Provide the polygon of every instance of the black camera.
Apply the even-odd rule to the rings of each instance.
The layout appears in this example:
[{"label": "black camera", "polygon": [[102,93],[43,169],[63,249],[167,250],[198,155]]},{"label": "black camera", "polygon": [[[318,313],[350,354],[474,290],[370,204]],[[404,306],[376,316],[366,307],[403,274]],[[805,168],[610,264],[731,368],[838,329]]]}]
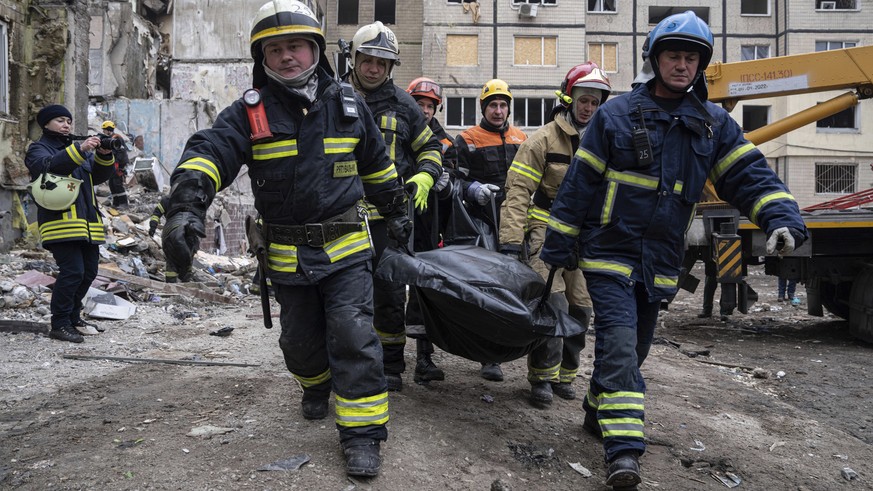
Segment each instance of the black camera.
[{"label": "black camera", "polygon": [[88,135],[84,136],[78,135],[70,135],[73,140],[84,140],[93,136],[97,136],[100,140],[100,148],[107,150],[115,151],[120,149],[125,148],[125,144],[121,139],[112,137],[104,134],[98,135]]}]

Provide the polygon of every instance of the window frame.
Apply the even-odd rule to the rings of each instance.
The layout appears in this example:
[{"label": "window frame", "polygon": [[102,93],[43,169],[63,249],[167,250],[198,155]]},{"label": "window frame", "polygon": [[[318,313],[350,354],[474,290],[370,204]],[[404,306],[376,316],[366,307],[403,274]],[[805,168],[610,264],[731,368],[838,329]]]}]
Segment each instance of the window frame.
[{"label": "window frame", "polygon": [[[649,5],[647,12],[647,20],[650,26],[656,26],[660,21],[669,16],[689,10],[693,11],[697,16],[709,25],[712,9],[706,6],[694,7],[671,7],[667,6]],[[653,13],[657,13],[660,10],[665,11],[665,14],[659,17],[655,16],[657,20],[653,21]]]},{"label": "window frame", "polygon": [[[478,100],[478,96],[445,96],[445,117],[443,122],[446,129],[462,130],[476,125],[479,117]],[[460,107],[461,113],[459,116],[461,125],[458,125],[449,123],[449,119],[453,110],[451,106],[453,100],[460,100]],[[472,122],[469,124],[465,123],[465,117],[468,116],[465,109],[465,100],[470,101],[473,111],[472,119],[467,120]]]},{"label": "window frame", "polygon": [[[613,10],[607,10],[605,3],[609,0],[587,0],[587,4],[586,8],[587,13],[596,14],[617,14],[618,0],[612,0],[613,6]],[[595,9],[591,9],[591,3],[595,1]],[[596,5],[600,5],[600,9],[596,9]]]},{"label": "window frame", "polygon": [[[540,97],[515,97],[513,100],[513,105],[511,117],[513,118],[513,125],[520,128],[538,128],[546,124],[548,116],[557,102],[556,98]],[[540,108],[539,124],[530,124],[530,101],[539,100]],[[521,122],[516,119],[523,110],[525,121]],[[524,110],[520,109],[520,104],[524,104]]]},{"label": "window frame", "polygon": [[[858,43],[855,41],[843,41],[821,40],[816,40],[814,43],[815,52],[819,52],[857,47]],[[826,43],[827,47],[824,49],[820,50],[818,46],[822,43]],[[836,44],[839,43],[841,47],[831,47],[832,44]],[[851,46],[846,46],[847,44],[851,44]]]},{"label": "window frame", "polygon": [[[742,114],[743,117],[741,126],[744,133],[745,132],[754,131],[771,123],[772,117],[772,105],[744,104],[742,108],[743,113]],[[748,125],[746,119],[746,111],[749,110],[750,111],[754,108],[766,111],[765,120],[764,124],[753,128]]]},{"label": "window frame", "polygon": [[772,15],[772,4],[771,0],[758,0],[765,3],[766,7],[766,13],[749,13],[743,12],[743,3],[747,1],[754,1],[752,0],[741,0],[740,5],[740,16],[759,17],[767,17]]},{"label": "window frame", "polygon": [[523,4],[536,4],[542,6],[551,7],[558,6],[558,0],[511,0],[511,7],[516,8]]},{"label": "window frame", "polygon": [[[337,25],[358,25],[360,18],[360,0],[337,0],[336,4],[337,20]],[[354,17],[354,22],[341,22],[341,16],[340,12],[345,11],[349,11],[353,10],[349,8],[341,9],[341,4],[346,2],[354,2],[356,6]]]},{"label": "window frame", "polygon": [[[815,0],[815,12],[853,12],[860,11],[859,0]],[[840,4],[848,1],[855,3],[853,8],[840,8]],[[824,7],[825,4],[829,5],[833,5],[833,7]]]},{"label": "window frame", "polygon": [[10,111],[9,73],[9,25],[4,21],[0,21],[0,111],[8,115]]},{"label": "window frame", "polygon": [[[740,61],[751,61],[763,59],[771,58],[771,44],[743,44],[741,46]],[[744,50],[747,48],[755,48],[755,57],[750,59],[744,57]],[[763,47],[767,47],[767,56],[763,57],[758,57],[758,49]]]},{"label": "window frame", "polygon": [[[513,67],[534,67],[539,68],[546,67],[553,68],[558,66],[558,35],[526,35],[513,35]],[[540,39],[540,64],[516,64],[515,62],[517,46],[517,40],[521,38],[534,39]],[[545,64],[545,39],[555,39],[554,46],[555,48],[554,55],[555,64]]]},{"label": "window frame", "polygon": [[[374,0],[374,21],[380,21],[386,25],[397,25],[397,0]],[[380,3],[387,3],[390,2],[394,5],[393,6],[391,14],[391,21],[386,18],[380,18],[378,14],[380,7]],[[382,9],[388,6],[386,5],[382,5]]]},{"label": "window frame", "polygon": [[860,126],[861,117],[860,112],[860,105],[855,105],[857,106],[850,107],[828,117],[831,118],[848,111],[852,111],[853,122],[851,127],[827,127],[819,126],[819,124],[822,120],[815,121],[816,133],[821,134],[860,134],[861,131]]},{"label": "window frame", "polygon": [[[815,195],[844,196],[858,192],[859,178],[859,164],[855,162],[828,162],[814,162],[814,182],[813,191]],[[820,189],[825,187],[822,182],[821,174],[836,167],[843,167],[852,170],[852,181],[851,189],[839,191]],[[819,169],[825,166],[831,169]]]},{"label": "window frame", "polygon": [[[586,59],[595,63],[607,74],[618,73],[619,69],[619,42],[611,42],[595,41],[593,42],[586,42],[586,52],[587,56]],[[604,57],[603,54],[607,51],[602,47],[609,45],[615,47],[615,70],[610,70],[606,67],[610,66],[603,62]],[[591,55],[591,45],[601,45],[601,55],[599,60],[595,60]]]}]

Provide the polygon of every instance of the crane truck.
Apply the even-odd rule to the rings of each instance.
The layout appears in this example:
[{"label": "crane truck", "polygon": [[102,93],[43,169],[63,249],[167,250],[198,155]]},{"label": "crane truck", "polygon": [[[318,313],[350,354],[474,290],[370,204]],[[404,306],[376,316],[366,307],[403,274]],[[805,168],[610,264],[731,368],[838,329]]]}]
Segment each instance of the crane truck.
[{"label": "crane truck", "polygon": [[[850,333],[857,338],[873,344],[873,204],[873,189],[805,208],[801,212],[811,238],[799,248],[785,257],[766,256],[766,234],[725,202],[719,200],[710,182],[706,184],[708,200],[701,202],[686,235],[687,250],[684,267],[688,272],[698,258],[709,257],[716,263],[719,282],[727,293],[726,302],[745,314],[758,296],[744,280],[749,266],[763,264],[765,274],[800,282],[806,286],[808,314],[822,317],[825,310],[848,321]],[[720,103],[730,112],[739,101],[839,90],[845,92],[829,100],[747,133],[745,138],[756,144],[767,142],[788,132],[848,109],[873,96],[873,46],[834,50],[730,63],[715,63],[706,69],[710,101]],[[682,287],[693,291],[699,280],[686,274]]]}]

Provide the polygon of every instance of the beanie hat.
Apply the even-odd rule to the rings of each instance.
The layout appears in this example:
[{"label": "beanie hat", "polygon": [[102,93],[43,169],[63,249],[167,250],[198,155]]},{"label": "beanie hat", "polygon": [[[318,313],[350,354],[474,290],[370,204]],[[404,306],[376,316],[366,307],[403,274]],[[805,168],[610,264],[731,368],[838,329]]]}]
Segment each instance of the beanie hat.
[{"label": "beanie hat", "polygon": [[72,115],[67,108],[61,105],[50,105],[40,110],[37,115],[36,119],[40,127],[45,127],[49,122],[55,118],[63,116],[72,119]]}]

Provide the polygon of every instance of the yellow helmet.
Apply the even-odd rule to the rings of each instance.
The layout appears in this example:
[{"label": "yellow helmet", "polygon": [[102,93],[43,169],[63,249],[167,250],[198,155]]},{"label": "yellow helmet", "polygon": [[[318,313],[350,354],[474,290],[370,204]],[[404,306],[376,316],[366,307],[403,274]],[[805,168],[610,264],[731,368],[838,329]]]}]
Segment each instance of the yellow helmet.
[{"label": "yellow helmet", "polygon": [[69,209],[79,195],[80,187],[83,181],[69,176],[63,176],[45,172],[29,184],[27,189],[40,207],[54,211],[61,211]]},{"label": "yellow helmet", "polygon": [[116,126],[113,121],[109,120],[107,120],[102,123],[101,128],[105,130],[107,129],[114,130]]},{"label": "yellow helmet", "polygon": [[512,95],[510,91],[509,86],[505,81],[498,79],[492,79],[485,83],[483,87],[479,98],[480,100],[480,104],[484,106],[486,103],[486,99],[494,96],[501,95],[506,96],[510,102],[512,99]]}]

